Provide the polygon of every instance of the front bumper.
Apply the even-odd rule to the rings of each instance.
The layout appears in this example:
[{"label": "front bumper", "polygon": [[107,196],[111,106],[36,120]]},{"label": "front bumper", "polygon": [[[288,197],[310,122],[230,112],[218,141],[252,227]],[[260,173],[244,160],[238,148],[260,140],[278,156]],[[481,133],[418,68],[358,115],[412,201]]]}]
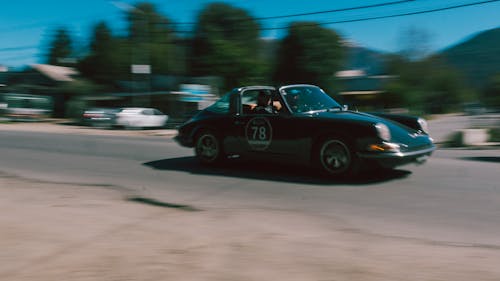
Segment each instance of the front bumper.
[{"label": "front bumper", "polygon": [[429,156],[433,153],[436,148],[435,145],[432,145],[418,150],[406,151],[384,152],[379,153],[375,152],[362,152],[358,153],[358,157],[364,160],[373,161],[377,163],[381,166],[385,168],[392,168],[403,165],[412,163],[421,164],[425,162]]},{"label": "front bumper", "polygon": [[193,138],[187,136],[185,135],[179,134],[173,138],[174,140],[182,146],[187,147],[193,147],[194,145],[194,143]]}]

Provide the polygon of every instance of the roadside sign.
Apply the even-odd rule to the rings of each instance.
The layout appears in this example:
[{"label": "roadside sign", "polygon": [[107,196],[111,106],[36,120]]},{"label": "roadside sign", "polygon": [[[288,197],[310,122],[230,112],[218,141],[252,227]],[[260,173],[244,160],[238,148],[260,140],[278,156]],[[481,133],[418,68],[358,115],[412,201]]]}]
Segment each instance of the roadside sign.
[{"label": "roadside sign", "polygon": [[136,74],[151,74],[151,66],[149,65],[131,65],[131,73]]}]

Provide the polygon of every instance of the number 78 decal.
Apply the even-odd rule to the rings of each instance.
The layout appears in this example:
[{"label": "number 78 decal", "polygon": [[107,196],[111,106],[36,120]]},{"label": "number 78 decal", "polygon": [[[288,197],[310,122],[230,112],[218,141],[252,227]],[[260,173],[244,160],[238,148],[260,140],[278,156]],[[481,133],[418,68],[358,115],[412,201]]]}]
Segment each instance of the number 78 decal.
[{"label": "number 78 decal", "polygon": [[257,139],[262,141],[267,139],[267,127],[265,126],[252,126],[251,128],[253,132],[252,138],[253,140],[257,140]]},{"label": "number 78 decal", "polygon": [[272,141],[272,127],[270,123],[267,118],[261,117],[257,117],[252,119],[247,123],[246,130],[246,137],[247,141],[252,149],[257,150],[264,150],[268,148]]}]

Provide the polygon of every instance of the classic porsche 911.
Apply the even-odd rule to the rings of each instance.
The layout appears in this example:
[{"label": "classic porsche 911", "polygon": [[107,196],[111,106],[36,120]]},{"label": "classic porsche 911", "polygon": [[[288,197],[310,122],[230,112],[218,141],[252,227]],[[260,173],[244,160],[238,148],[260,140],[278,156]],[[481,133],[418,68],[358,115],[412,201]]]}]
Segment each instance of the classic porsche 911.
[{"label": "classic porsche 911", "polygon": [[180,126],[175,140],[183,146],[194,147],[195,154],[201,163],[213,164],[234,155],[242,157],[311,164],[325,174],[338,176],[353,175],[365,167],[393,168],[410,163],[423,163],[436,148],[428,133],[427,124],[424,119],[413,116],[355,112],[351,111],[337,102],[316,85],[289,85],[278,88],[267,86],[254,86],[238,88],[233,90]]}]

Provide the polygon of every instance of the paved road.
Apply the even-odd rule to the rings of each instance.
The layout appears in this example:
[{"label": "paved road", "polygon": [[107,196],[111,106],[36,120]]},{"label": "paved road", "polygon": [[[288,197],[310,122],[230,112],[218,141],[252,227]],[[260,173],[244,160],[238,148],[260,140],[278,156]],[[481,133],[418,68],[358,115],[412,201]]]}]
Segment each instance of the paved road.
[{"label": "paved road", "polygon": [[500,150],[439,150],[424,166],[407,166],[388,175],[369,175],[355,180],[343,181],[319,179],[314,174],[299,167],[272,166],[235,160],[226,166],[217,168],[204,168],[197,164],[190,149],[181,148],[168,137],[157,137],[74,135],[1,130],[0,135],[0,172],[46,182],[58,182],[75,183],[120,190],[126,195],[146,197],[171,203],[188,205],[200,209],[237,210],[245,209],[266,210],[287,210],[315,216],[326,221],[341,221],[350,228],[387,237],[399,237],[421,240],[439,244],[500,249],[500,189],[499,180]]}]

